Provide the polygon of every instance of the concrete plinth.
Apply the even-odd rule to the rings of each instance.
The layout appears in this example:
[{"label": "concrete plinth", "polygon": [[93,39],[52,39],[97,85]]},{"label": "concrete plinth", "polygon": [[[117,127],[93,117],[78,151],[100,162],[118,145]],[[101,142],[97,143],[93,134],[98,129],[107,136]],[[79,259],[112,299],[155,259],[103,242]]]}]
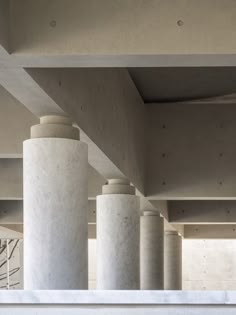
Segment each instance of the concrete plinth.
[{"label": "concrete plinth", "polygon": [[157,212],[151,211],[145,211],[143,216],[141,216],[140,225],[140,288],[143,290],[162,290],[164,285],[164,256],[163,249],[164,243],[164,229],[163,220]]},{"label": "concrete plinth", "polygon": [[[87,145],[75,139],[61,138],[63,129],[58,124],[59,134],[56,127],[50,125],[45,127],[46,133],[43,138],[43,128],[39,128],[41,137],[37,137],[37,129],[34,134],[36,138],[24,141],[24,288],[28,290],[45,289],[87,289],[88,285],[87,236],[87,172],[88,160]],[[53,133],[50,138],[49,129],[54,129]],[[76,130],[72,130],[72,134],[76,134]],[[67,129],[66,135],[70,134]]]},{"label": "concrete plinth", "polygon": [[132,290],[139,289],[139,271],[140,225],[140,206],[139,197],[131,194],[134,193],[134,188],[126,183],[111,181],[103,187],[103,195],[97,197],[97,289],[104,290]]},{"label": "concrete plinth", "polygon": [[177,232],[173,231],[165,231],[164,244],[164,289],[167,290],[181,290],[182,288],[182,240],[181,236],[179,236]]}]

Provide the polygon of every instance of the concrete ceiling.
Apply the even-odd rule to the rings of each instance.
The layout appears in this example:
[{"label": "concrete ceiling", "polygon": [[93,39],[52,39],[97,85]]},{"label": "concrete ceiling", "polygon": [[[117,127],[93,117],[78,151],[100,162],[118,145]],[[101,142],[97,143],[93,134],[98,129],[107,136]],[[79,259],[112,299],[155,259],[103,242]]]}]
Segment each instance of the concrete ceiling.
[{"label": "concrete ceiling", "polygon": [[209,98],[234,93],[236,92],[236,67],[176,67],[166,68],[161,67],[157,68],[129,68],[129,72],[145,103],[162,102],[173,102]]},{"label": "concrete ceiling", "polygon": [[[98,11],[96,1],[71,0],[69,6],[66,0],[36,1],[1,0],[0,5],[0,78],[0,134],[0,200],[0,225],[17,223],[3,218],[6,203],[9,211],[12,202],[18,205],[13,208],[22,210],[22,141],[29,137],[30,127],[37,119],[23,108],[22,104],[37,117],[46,114],[68,114],[81,129],[81,140],[88,144],[90,163],[94,168],[90,175],[92,182],[89,192],[90,203],[94,204],[94,198],[100,190],[104,178],[129,178],[142,196],[141,206],[143,210],[157,209],[175,228],[180,226],[188,238],[215,237],[235,237],[236,221],[234,212],[236,196],[236,167],[235,118],[236,67],[235,16],[236,2],[231,1],[226,5],[217,0],[212,7],[212,0],[198,1],[151,1],[153,5],[147,5],[146,1],[118,1],[114,6],[112,1],[101,0]],[[198,100],[203,98],[212,98],[204,102],[179,102],[189,100]],[[160,102],[173,102],[163,106]],[[231,97],[221,98],[230,93]],[[143,102],[155,104],[147,106]]]}]

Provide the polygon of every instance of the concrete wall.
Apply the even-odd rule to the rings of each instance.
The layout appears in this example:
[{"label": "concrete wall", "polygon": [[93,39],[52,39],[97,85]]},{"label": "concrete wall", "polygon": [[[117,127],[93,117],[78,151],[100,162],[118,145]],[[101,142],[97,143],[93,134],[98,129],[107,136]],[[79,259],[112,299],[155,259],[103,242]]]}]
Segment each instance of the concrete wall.
[{"label": "concrete wall", "polygon": [[234,138],[236,131],[235,125],[233,119],[236,113],[235,104],[220,104],[214,103],[210,104],[204,103],[200,104],[194,103],[168,103],[160,104],[149,104],[149,124],[150,128],[149,147],[147,161],[147,183],[146,192],[149,199],[177,200],[190,199],[194,200],[199,199],[234,199],[236,188],[236,183],[234,173],[236,172],[235,163],[236,153],[234,143]]},{"label": "concrete wall", "polygon": [[[183,290],[236,290],[236,240],[192,240],[183,240]],[[89,239],[89,290],[96,289],[96,240]],[[22,241],[20,241],[10,262],[10,269],[20,267],[22,262],[20,252],[22,248]],[[18,289],[22,287],[22,274],[20,270],[10,278],[12,289]],[[3,279],[0,283],[2,289],[6,289],[6,279]],[[0,261],[4,261],[6,255],[3,251]],[[10,252],[15,242],[15,240],[10,246]],[[2,274],[7,271],[2,269]]]},{"label": "concrete wall", "polygon": [[[187,240],[183,240],[183,290],[236,290],[236,240]],[[89,240],[89,289],[96,289],[96,240]]]},{"label": "concrete wall", "polygon": [[183,240],[183,290],[236,290],[236,240],[187,240]]}]

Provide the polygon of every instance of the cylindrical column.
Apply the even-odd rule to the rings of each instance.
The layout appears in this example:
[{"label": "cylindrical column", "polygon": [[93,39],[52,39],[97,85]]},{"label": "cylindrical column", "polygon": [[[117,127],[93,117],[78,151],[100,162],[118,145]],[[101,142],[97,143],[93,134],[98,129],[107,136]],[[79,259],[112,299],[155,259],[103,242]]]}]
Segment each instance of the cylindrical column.
[{"label": "cylindrical column", "polygon": [[103,195],[97,197],[97,288],[103,290],[132,290],[139,289],[139,267],[140,229],[140,206],[139,197],[134,195],[135,191],[134,187],[130,186],[126,180],[109,180],[107,185],[103,186]]},{"label": "cylindrical column", "polygon": [[140,288],[143,290],[162,290],[164,285],[164,270],[163,261],[164,231],[163,220],[160,216],[156,211],[144,211],[144,216],[141,216],[140,225]]},{"label": "cylindrical column", "polygon": [[88,245],[87,232],[87,205],[88,201],[87,182],[87,172],[88,160],[87,145],[79,141],[79,130],[73,127],[68,118],[57,116],[48,116],[40,118],[40,124],[31,128],[31,139],[24,141],[24,269],[24,288],[28,290],[41,289],[88,289],[88,265],[87,250]]},{"label": "cylindrical column", "polygon": [[182,288],[182,240],[181,236],[179,236],[177,232],[173,231],[165,231],[164,244],[164,289],[167,290],[181,290]]}]

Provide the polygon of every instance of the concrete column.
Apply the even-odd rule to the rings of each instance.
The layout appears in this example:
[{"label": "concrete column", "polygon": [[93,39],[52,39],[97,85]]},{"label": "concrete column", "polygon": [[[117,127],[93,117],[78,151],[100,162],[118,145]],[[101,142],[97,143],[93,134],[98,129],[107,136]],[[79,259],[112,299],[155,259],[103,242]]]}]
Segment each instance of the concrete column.
[{"label": "concrete column", "polygon": [[176,231],[165,231],[164,244],[164,289],[167,290],[181,290],[182,288],[182,238],[178,234]]},{"label": "concrete column", "polygon": [[141,216],[140,225],[140,288],[143,290],[162,290],[164,285],[164,259],[163,255],[164,237],[164,227],[163,220],[160,216],[156,211],[144,211],[144,216]]},{"label": "concrete column", "polygon": [[73,127],[69,119],[65,117],[55,116],[45,116],[40,119],[40,124],[31,128],[31,139],[24,142],[24,269],[24,288],[28,290],[41,289],[88,289],[88,262],[87,253],[88,249],[87,228],[87,205],[88,201],[87,182],[87,172],[88,160],[87,145],[79,141],[79,130]]},{"label": "concrete column", "polygon": [[139,289],[139,269],[140,229],[140,204],[139,197],[135,196],[135,189],[125,180],[109,180],[107,185],[103,185],[103,195],[97,197],[97,289],[106,290],[132,290]]}]

